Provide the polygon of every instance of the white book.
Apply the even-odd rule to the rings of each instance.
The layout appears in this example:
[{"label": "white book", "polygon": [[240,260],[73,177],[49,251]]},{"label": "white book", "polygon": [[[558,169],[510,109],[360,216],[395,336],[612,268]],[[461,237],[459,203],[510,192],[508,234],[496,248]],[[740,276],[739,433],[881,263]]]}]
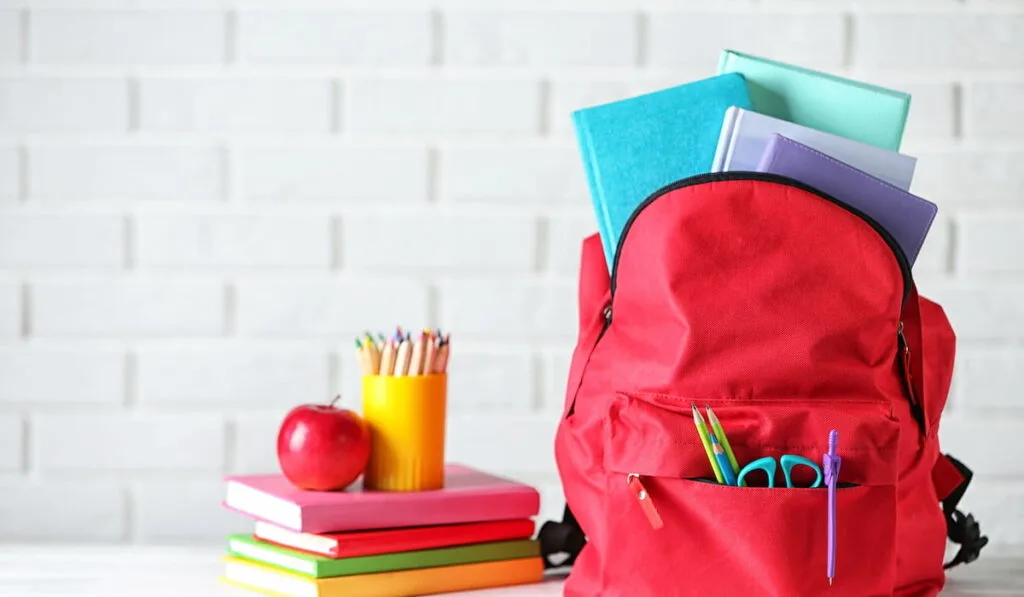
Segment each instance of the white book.
[{"label": "white book", "polygon": [[731,107],[726,112],[713,166],[711,172],[746,171],[755,171],[768,144],[774,134],[779,134],[812,148],[906,191],[910,190],[917,158],[903,154],[737,107]]}]

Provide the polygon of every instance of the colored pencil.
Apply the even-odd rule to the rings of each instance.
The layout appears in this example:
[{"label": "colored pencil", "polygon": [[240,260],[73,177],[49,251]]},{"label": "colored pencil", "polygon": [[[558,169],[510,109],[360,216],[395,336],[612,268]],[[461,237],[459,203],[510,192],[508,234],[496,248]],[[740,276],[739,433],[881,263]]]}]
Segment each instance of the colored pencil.
[{"label": "colored pencil", "polygon": [[719,483],[724,483],[724,477],[715,457],[708,431],[704,420],[695,404],[692,404],[692,412],[696,428],[716,478]]},{"label": "colored pencil", "polygon": [[356,337],[355,341],[355,345],[357,349],[357,359],[362,375],[370,375],[370,364],[368,354],[365,348],[360,340]]},{"label": "colored pencil", "polygon": [[426,344],[423,369],[422,373],[425,375],[429,375],[435,372],[435,360],[437,339],[429,329],[427,329]]},{"label": "colored pencil", "polygon": [[411,344],[407,338],[403,338],[400,343],[397,351],[396,362],[394,373],[395,376],[404,376],[409,375],[410,360],[411,354]]},{"label": "colored pencil", "polygon": [[379,371],[380,367],[381,353],[377,346],[375,341],[370,333],[366,332],[364,345],[366,348],[368,354],[370,375],[376,375]]},{"label": "colored pencil", "polygon": [[396,357],[396,349],[394,339],[390,339],[386,341],[382,354],[379,375],[388,376],[392,376],[394,372]]},{"label": "colored pencil", "polygon": [[450,348],[450,334],[449,334],[439,341],[439,347],[435,359],[434,371],[437,373],[446,373],[449,358]]},{"label": "colored pencil", "polygon": [[[724,430],[718,418],[710,406],[706,404],[706,409],[713,434],[718,440],[727,456],[734,475],[738,475],[740,470],[737,461]],[[746,485],[745,479],[742,485]]]},{"label": "colored pencil", "polygon": [[733,472],[732,467],[722,447],[715,434],[711,432],[710,437],[715,458],[722,473],[724,478],[724,484],[732,486],[736,486],[736,474]]},{"label": "colored pencil", "polygon": [[415,340],[413,345],[412,354],[409,372],[410,376],[422,375],[423,371],[425,347],[425,334],[421,333],[420,337]]}]

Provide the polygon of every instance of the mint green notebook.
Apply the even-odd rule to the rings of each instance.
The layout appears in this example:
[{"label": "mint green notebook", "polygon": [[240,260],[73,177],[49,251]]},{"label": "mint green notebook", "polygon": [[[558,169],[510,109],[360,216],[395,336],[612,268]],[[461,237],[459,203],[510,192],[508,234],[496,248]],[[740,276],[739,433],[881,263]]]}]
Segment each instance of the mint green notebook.
[{"label": "mint green notebook", "polygon": [[744,75],[754,111],[815,129],[895,151],[900,148],[911,99],[909,94],[800,67],[725,49],[720,59],[718,74],[737,73]]},{"label": "mint green notebook", "polygon": [[237,534],[228,536],[228,552],[232,555],[289,570],[314,578],[322,578],[483,562],[527,558],[540,556],[539,544],[536,540],[526,539],[475,544],[452,547],[348,558],[328,558],[267,543],[245,534]]}]

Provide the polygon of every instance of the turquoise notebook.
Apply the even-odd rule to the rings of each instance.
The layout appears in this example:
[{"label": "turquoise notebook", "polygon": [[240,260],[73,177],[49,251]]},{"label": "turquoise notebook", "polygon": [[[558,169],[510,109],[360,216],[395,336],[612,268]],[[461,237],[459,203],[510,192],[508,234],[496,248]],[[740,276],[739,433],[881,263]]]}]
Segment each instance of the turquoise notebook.
[{"label": "turquoise notebook", "polygon": [[725,49],[721,57],[718,70],[719,74],[738,73],[745,77],[754,111],[812,128],[894,151],[899,151],[911,100],[909,94],[787,64]]},{"label": "turquoise notebook", "polygon": [[750,99],[743,76],[735,74],[717,76],[614,102],[573,111],[572,119],[587,178],[608,267],[612,267],[616,248],[624,225],[636,207],[650,194],[669,183],[697,174],[710,172],[725,112],[731,105],[750,109]]}]

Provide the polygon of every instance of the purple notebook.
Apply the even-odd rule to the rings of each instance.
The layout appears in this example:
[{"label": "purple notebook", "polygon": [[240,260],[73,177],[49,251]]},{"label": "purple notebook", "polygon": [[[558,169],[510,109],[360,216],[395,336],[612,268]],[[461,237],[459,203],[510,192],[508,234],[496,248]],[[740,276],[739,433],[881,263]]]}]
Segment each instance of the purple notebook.
[{"label": "purple notebook", "polygon": [[867,214],[887,230],[901,247],[911,265],[915,262],[937,212],[936,205],[811,148],[775,133],[762,156],[756,171],[787,176],[811,186]]}]

